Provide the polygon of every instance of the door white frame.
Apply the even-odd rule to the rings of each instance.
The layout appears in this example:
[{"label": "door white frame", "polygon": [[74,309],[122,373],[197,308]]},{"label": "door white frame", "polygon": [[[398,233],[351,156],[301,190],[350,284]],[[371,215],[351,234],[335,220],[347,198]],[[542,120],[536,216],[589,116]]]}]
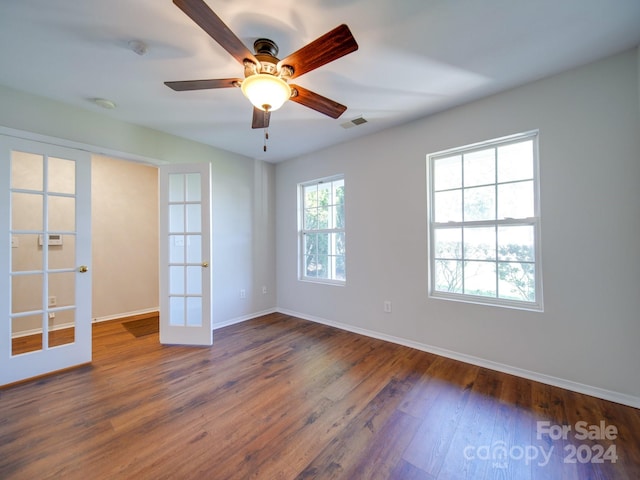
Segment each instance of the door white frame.
[{"label": "door white frame", "polygon": [[[90,362],[92,349],[91,342],[91,160],[89,152],[7,136],[0,135],[0,197],[0,228],[6,233],[0,236],[0,292],[2,309],[0,317],[4,318],[0,332],[0,354],[2,367],[0,371],[0,386]],[[42,349],[20,355],[12,355],[11,298],[11,223],[11,154],[14,150],[73,160],[76,168],[75,205],[75,259],[76,267],[87,266],[86,274],[78,268],[75,269],[75,288],[74,343],[49,348],[43,340]],[[49,267],[42,265],[45,272]]]}]

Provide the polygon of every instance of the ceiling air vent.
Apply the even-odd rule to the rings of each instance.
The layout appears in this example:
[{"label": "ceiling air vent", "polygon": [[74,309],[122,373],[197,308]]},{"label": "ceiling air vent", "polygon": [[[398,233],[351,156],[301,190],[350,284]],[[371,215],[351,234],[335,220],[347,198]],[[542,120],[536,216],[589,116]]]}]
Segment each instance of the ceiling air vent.
[{"label": "ceiling air vent", "polygon": [[367,123],[368,121],[361,116],[341,124],[342,127],[346,129],[361,125]]}]

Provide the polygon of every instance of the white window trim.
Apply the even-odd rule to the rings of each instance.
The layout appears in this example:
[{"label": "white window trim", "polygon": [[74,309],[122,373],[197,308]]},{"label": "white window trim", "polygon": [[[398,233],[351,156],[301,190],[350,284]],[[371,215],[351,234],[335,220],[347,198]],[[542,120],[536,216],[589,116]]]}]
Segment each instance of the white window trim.
[{"label": "white window trim", "polygon": [[[328,278],[310,277],[305,275],[304,248],[304,236],[307,232],[316,233],[343,233],[345,236],[345,245],[346,243],[346,228],[305,230],[304,227],[304,187],[314,185],[342,180],[346,182],[344,173],[330,176],[316,179],[299,183],[297,187],[298,193],[298,280],[304,282],[337,286],[344,286],[346,283],[346,263],[345,266],[345,280],[333,279]],[[345,264],[346,262],[346,254],[345,256]]]},{"label": "white window trim", "polygon": [[[428,232],[427,244],[429,264],[428,271],[428,297],[436,299],[532,311],[543,312],[543,299],[541,237],[540,193],[539,184],[540,173],[539,160],[539,129],[525,132],[432,153],[427,155],[427,170]],[[518,219],[499,219],[486,221],[434,223],[433,198],[434,194],[432,182],[434,160],[456,154],[467,154],[475,151],[507,144],[520,142],[529,138],[533,140],[533,164],[534,217]],[[535,248],[534,247],[535,282],[536,300],[531,302],[459,293],[435,291],[435,250],[433,245],[434,233],[436,228],[458,227],[467,226],[533,225]]]}]

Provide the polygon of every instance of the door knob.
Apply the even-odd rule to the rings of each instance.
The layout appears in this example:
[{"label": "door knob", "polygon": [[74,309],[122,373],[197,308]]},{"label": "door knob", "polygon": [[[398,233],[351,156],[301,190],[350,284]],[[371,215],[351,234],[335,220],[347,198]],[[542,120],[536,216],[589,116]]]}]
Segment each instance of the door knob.
[{"label": "door knob", "polygon": [[207,268],[209,265],[209,263],[207,262],[203,262],[202,265],[203,268]]},{"label": "door knob", "polygon": [[81,265],[78,269],[79,272],[82,273],[86,273],[88,271],[88,267],[85,265]]}]

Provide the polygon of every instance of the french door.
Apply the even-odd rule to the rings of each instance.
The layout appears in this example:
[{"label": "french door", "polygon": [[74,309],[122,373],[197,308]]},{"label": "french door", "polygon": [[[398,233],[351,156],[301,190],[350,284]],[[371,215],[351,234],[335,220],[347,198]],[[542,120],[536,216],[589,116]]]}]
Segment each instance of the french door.
[{"label": "french door", "polygon": [[160,342],[164,344],[176,344],[209,346],[213,343],[211,297],[212,279],[210,261],[211,253],[211,175],[209,162],[200,164],[170,165],[160,167],[159,179],[160,187]]},{"label": "french door", "polygon": [[85,363],[91,362],[91,195],[91,156],[86,152],[0,135],[0,386]]}]

